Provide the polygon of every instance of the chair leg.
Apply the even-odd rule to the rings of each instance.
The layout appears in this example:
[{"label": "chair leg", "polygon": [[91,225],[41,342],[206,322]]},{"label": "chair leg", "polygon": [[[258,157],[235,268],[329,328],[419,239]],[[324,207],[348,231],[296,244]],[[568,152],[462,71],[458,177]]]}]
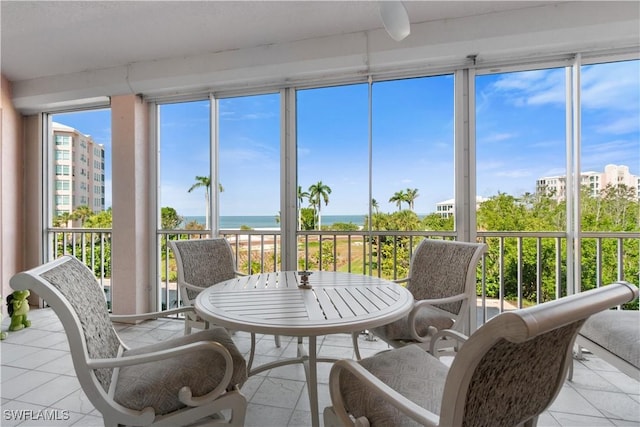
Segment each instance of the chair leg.
[{"label": "chair leg", "polygon": [[584,357],[582,352],[582,348],[581,346],[576,344],[573,351],[568,370],[568,380],[572,382],[573,378],[574,366],[575,360],[584,360]]},{"label": "chair leg", "polygon": [[323,413],[324,425],[326,427],[339,427],[340,425],[339,421],[333,409],[333,407],[329,406],[324,409]]},{"label": "chair leg", "polygon": [[352,335],[352,341],[355,354],[356,360],[361,360],[361,356],[360,354],[358,342],[359,332],[353,332]]},{"label": "chair leg", "polygon": [[279,348],[281,347],[281,342],[280,337],[279,335],[275,335],[274,338],[276,347]]},{"label": "chair leg", "polygon": [[249,359],[247,363],[247,371],[251,371],[252,366],[255,354],[255,348],[256,340],[255,333],[251,333],[251,345]]}]

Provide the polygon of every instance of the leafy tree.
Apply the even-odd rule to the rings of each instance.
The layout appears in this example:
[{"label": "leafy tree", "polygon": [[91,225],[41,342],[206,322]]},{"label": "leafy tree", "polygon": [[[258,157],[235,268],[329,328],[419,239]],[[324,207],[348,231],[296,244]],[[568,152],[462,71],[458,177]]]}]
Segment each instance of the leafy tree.
[{"label": "leafy tree", "polygon": [[112,228],[112,209],[110,206],[108,209],[94,214],[90,216],[85,220],[84,225],[87,228]]},{"label": "leafy tree", "polygon": [[583,229],[590,231],[598,231],[602,230],[615,231],[631,231],[636,227],[638,216],[638,204],[635,195],[634,189],[623,184],[614,186],[610,184],[602,188],[598,196],[593,196],[586,186],[582,192],[582,213]]},{"label": "leafy tree", "polygon": [[179,228],[183,221],[183,218],[177,214],[177,212],[174,208],[170,207],[161,207],[161,226],[163,230],[174,230]]},{"label": "leafy tree", "polygon": [[300,208],[300,224],[301,230],[314,230],[316,222],[316,213],[315,209],[311,208]]},{"label": "leafy tree", "polygon": [[359,226],[351,222],[347,223],[339,222],[332,224],[331,228],[332,230],[341,231],[355,231],[359,230]]},{"label": "leafy tree", "polygon": [[205,228],[205,226],[197,221],[196,220],[192,220],[186,223],[184,228],[187,230],[204,230]]},{"label": "leafy tree", "polygon": [[[334,253],[334,245],[333,241],[329,240],[321,241],[319,250],[312,252],[309,256],[309,264],[305,267],[308,269],[318,269],[327,271],[329,270],[333,270],[334,260],[335,260]],[[304,265],[300,267],[305,268]]]},{"label": "leafy tree", "polygon": [[312,184],[309,188],[309,196],[308,196],[310,204],[317,210],[318,220],[318,230],[321,230],[321,207],[323,200],[326,207],[328,204],[329,199],[329,195],[331,192],[331,188],[320,181],[319,180],[316,184]]},{"label": "leafy tree", "polygon": [[[372,242],[372,265],[369,267],[374,271],[378,270],[381,277],[390,278],[398,278],[406,276],[408,273],[410,258],[410,254],[413,246],[417,245],[420,239],[412,239],[408,236],[376,236]],[[381,231],[414,231],[422,229],[422,224],[417,214],[409,210],[405,210],[388,214],[373,214],[371,224],[373,229]],[[369,219],[365,218],[365,225],[367,228]]]},{"label": "leafy tree", "polygon": [[525,206],[519,203],[517,199],[513,196],[505,193],[498,193],[498,195],[492,197],[481,204],[477,212],[478,230],[509,231],[528,230],[527,223],[528,215]]},{"label": "leafy tree", "polygon": [[425,230],[444,231],[454,231],[454,216],[444,217],[437,213],[433,213],[426,216],[422,219],[422,225]]}]

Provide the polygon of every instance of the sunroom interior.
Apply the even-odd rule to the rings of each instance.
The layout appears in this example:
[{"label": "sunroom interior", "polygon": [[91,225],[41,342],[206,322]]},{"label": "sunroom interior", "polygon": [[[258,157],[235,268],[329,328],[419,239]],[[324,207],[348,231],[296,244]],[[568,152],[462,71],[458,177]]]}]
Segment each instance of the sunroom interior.
[{"label": "sunroom interior", "polygon": [[[297,117],[300,110],[298,93],[313,89],[362,84],[364,116],[371,121],[371,89],[376,83],[447,75],[451,77],[452,159],[452,193],[455,201],[454,240],[471,241],[477,240],[475,203],[477,199],[476,126],[476,77],[495,73],[559,68],[565,81],[566,131],[563,149],[567,176],[580,170],[580,68],[587,65],[640,60],[640,3],[632,1],[403,1],[410,21],[410,34],[399,42],[392,38],[382,22],[377,1],[277,1],[61,2],[3,1],[0,5],[1,18],[0,177],[0,275],[2,296],[10,294],[9,280],[14,274],[55,258],[49,235],[53,219],[51,185],[51,127],[54,114],[101,109],[110,109],[112,151],[111,308],[115,314],[139,313],[162,308],[159,243],[161,192],[159,165],[161,114],[163,106],[186,102],[205,102],[209,107],[210,144],[209,159],[212,188],[217,188],[221,168],[218,147],[220,102],[238,97],[277,94],[280,162],[274,192],[279,212],[281,253],[280,270],[298,269],[298,178],[299,173]],[[208,235],[219,235],[220,200],[214,196],[207,200]],[[567,286],[578,292],[582,265],[567,253]],[[567,240],[579,232],[579,213],[568,212],[564,232]],[[579,181],[567,191],[567,199],[578,200]],[[365,188],[366,209],[370,209],[370,188]],[[38,307],[43,303],[33,294],[31,304]]]}]

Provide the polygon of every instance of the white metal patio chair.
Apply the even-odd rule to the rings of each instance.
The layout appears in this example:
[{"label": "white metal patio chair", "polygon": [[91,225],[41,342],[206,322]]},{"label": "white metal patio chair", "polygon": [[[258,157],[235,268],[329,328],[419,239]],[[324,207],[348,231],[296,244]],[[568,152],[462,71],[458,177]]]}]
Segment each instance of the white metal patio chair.
[{"label": "white metal patio chair", "polygon": [[[452,329],[465,334],[470,333],[467,328],[470,304],[475,304],[476,288],[476,266],[487,249],[486,244],[429,239],[424,239],[415,249],[410,264],[409,276],[396,282],[406,284],[408,290],[413,294],[415,301],[412,311],[405,317],[390,324],[375,328],[370,331],[396,349],[409,344],[422,343],[426,346],[434,334],[443,329]],[[352,335],[356,358],[360,359],[357,333]]]},{"label": "white metal patio chair", "polygon": [[[636,298],[639,290],[633,285],[625,282],[617,282],[613,284],[528,308],[500,314],[475,331],[468,339],[453,330],[452,336],[460,337],[464,341],[449,368],[433,355],[416,345],[391,350],[360,361],[344,360],[335,363],[330,374],[330,390],[332,405],[324,410],[325,426],[497,426],[535,426],[539,415],[553,403],[563,384],[570,364],[573,344],[580,328],[589,316]],[[442,336],[450,331],[440,331]]]},{"label": "white metal patio chair", "polygon": [[[185,425],[203,421],[240,426],[244,423],[247,402],[238,389],[247,379],[246,362],[224,328],[215,328],[141,347],[130,349],[119,337],[111,321],[136,321],[190,311],[190,307],[132,316],[109,316],[104,292],[92,273],[82,262],[68,255],[38,267],[16,274],[9,282],[14,290],[30,289],[46,301],[59,318],[66,332],[76,375],[84,392],[93,405],[103,416],[105,426],[130,425],[159,425],[170,426]],[[220,411],[231,409],[230,419],[224,419]]]},{"label": "white metal patio chair", "polygon": [[[187,306],[193,306],[196,297],[203,289],[218,283],[244,274],[236,270],[236,265],[232,249],[228,241],[224,238],[208,238],[204,239],[197,239],[174,241],[168,242],[175,255],[178,277],[178,285],[183,304]],[[185,315],[185,334],[190,333],[193,327],[204,329],[209,327],[208,323],[194,312]],[[252,365],[255,352],[255,334],[251,334],[251,351],[248,363],[249,369]],[[280,336],[274,336],[276,347],[280,348]]]}]

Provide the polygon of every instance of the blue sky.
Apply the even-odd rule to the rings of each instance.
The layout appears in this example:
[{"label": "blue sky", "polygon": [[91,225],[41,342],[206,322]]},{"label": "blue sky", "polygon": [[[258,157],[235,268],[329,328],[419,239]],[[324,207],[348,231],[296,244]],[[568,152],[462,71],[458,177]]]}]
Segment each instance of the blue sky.
[{"label": "blue sky", "polygon": [[[517,195],[535,190],[535,182],[539,177],[565,174],[565,69],[555,69],[477,76],[476,82],[477,193],[486,198],[501,192]],[[435,211],[436,203],[453,197],[453,140],[454,136],[453,75],[373,83],[373,196],[385,213],[398,208],[387,200],[396,192],[410,188],[419,189],[414,211],[423,214]],[[332,189],[328,205],[322,207],[323,215],[365,214],[368,209],[368,89],[366,84],[351,85],[299,91],[297,95],[298,181],[304,190],[320,180]],[[279,94],[222,99],[219,106],[220,178],[224,190],[220,197],[220,215],[276,215],[279,210],[280,117]],[[581,163],[583,171],[603,171],[605,164],[626,164],[632,174],[640,175],[640,61],[583,66],[582,75],[582,142]],[[182,216],[204,215],[204,190],[187,193],[197,175],[209,175],[209,102],[205,101],[162,105],[160,111],[161,205],[174,207]],[[107,166],[111,164],[110,112],[102,111],[56,115],[53,119],[93,136],[95,141],[105,145]],[[107,171],[107,207],[111,202],[111,173]]]}]

